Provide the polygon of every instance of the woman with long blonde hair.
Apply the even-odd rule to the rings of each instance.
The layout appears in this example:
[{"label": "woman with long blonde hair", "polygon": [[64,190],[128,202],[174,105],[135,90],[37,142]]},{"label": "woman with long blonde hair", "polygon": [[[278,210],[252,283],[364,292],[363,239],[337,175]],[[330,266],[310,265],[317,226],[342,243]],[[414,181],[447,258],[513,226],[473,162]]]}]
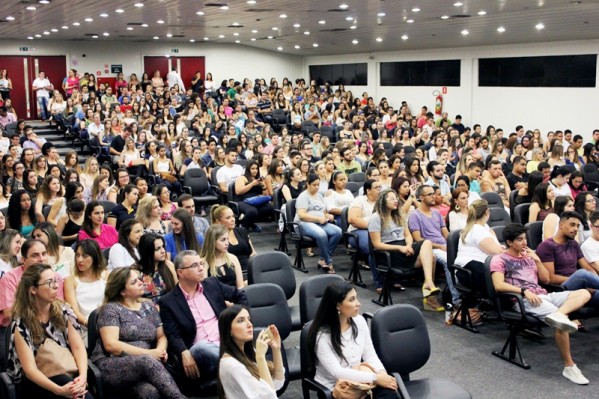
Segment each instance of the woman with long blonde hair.
[{"label": "woman with long blonde hair", "polygon": [[99,175],[99,164],[97,159],[92,156],[87,159],[84,165],[83,171],[80,175],[80,183],[83,185],[84,189],[91,188],[95,178]]},{"label": "woman with long blonde hair", "polygon": [[236,256],[228,252],[229,240],[229,229],[223,225],[213,225],[207,230],[200,256],[204,262],[208,265],[208,275],[215,277],[225,284],[234,286],[239,290],[247,285],[243,279],[243,275],[240,263]]}]

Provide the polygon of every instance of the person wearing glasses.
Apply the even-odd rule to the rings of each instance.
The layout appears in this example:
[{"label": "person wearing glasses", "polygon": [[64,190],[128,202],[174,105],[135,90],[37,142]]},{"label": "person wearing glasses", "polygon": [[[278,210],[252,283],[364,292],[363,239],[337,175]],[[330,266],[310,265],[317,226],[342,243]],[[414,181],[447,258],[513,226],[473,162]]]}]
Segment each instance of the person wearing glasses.
[{"label": "person wearing glasses", "polygon": [[219,361],[220,336],[218,330],[218,317],[230,304],[248,305],[245,292],[234,287],[223,284],[215,277],[208,277],[208,265],[203,262],[197,252],[192,250],[186,250],[178,253],[174,261],[178,282],[175,288],[159,300],[160,313],[170,350],[179,355],[180,362],[175,367],[186,376],[185,384],[189,386],[194,392],[200,392],[204,389],[216,383],[217,372]]}]

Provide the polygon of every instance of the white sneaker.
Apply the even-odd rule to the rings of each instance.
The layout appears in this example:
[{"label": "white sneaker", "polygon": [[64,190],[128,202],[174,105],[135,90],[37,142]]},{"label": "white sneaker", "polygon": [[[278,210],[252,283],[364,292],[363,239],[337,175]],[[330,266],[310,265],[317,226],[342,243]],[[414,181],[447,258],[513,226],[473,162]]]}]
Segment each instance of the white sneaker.
[{"label": "white sneaker", "polygon": [[586,378],[584,376],[578,367],[577,367],[575,363],[574,365],[564,367],[564,369],[562,375],[574,383],[581,385],[584,385],[589,384],[589,380]]},{"label": "white sneaker", "polygon": [[578,326],[573,322],[564,314],[560,312],[556,312],[546,317],[545,318],[545,322],[550,325],[562,331],[570,333],[574,333],[578,331]]}]

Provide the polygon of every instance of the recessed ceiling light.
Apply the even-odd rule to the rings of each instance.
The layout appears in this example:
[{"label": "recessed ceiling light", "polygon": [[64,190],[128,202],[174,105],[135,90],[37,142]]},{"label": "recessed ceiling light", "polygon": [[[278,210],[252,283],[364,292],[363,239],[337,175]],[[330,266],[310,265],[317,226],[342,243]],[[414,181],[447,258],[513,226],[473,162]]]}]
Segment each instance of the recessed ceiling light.
[{"label": "recessed ceiling light", "polygon": [[246,3],[252,5],[256,4],[256,0],[247,0]]},{"label": "recessed ceiling light", "polygon": [[239,36],[239,33],[238,32],[234,32],[233,35],[235,36]]},{"label": "recessed ceiling light", "polygon": [[147,23],[143,23],[141,26],[145,28],[147,28],[149,25]]},{"label": "recessed ceiling light", "polygon": [[299,45],[295,45],[294,48],[296,49],[300,49],[300,46]]},{"label": "recessed ceiling light", "polygon": [[106,37],[110,35],[108,32],[104,32],[103,35],[104,36]]},{"label": "recessed ceiling light", "polygon": [[325,20],[321,20],[317,22],[322,25],[326,24],[326,21]]},{"label": "recessed ceiling light", "polygon": [[156,23],[160,24],[164,24],[165,22],[165,21],[161,19],[156,21],[158,22]]},{"label": "recessed ceiling light", "polygon": [[39,0],[38,2],[41,4],[48,4],[51,2],[48,0]]},{"label": "recessed ceiling light", "polygon": [[69,27],[65,25],[65,26],[60,27],[65,30],[68,30],[69,28]]},{"label": "recessed ceiling light", "polygon": [[93,35],[92,38],[97,39],[98,39],[98,35]]},{"label": "recessed ceiling light", "polygon": [[338,7],[342,9],[347,9],[349,6],[347,4],[343,3]]},{"label": "recessed ceiling light", "polygon": [[208,41],[210,39],[208,37],[204,37],[203,39],[204,41]]},{"label": "recessed ceiling light", "polygon": [[51,31],[52,32],[56,33],[57,31],[58,33],[58,29],[54,28],[52,28]]},{"label": "recessed ceiling light", "polygon": [[190,39],[189,41],[192,43],[196,42],[195,41],[195,39]]},{"label": "recessed ceiling light", "polygon": [[345,20],[349,21],[353,21],[354,18],[351,16],[349,16],[345,18],[347,19]]},{"label": "recessed ceiling light", "polygon": [[222,39],[223,38],[225,38],[225,35],[224,35],[220,34],[222,35],[217,36]]},{"label": "recessed ceiling light", "polygon": [[545,28],[544,24],[542,23],[537,23],[539,24],[535,25],[535,27],[537,30],[541,30]]},{"label": "recessed ceiling light", "polygon": [[240,25],[239,22],[233,22],[232,25],[235,26],[239,26]]},{"label": "recessed ceiling light", "polygon": [[170,58],[170,54],[165,54],[164,57],[169,58]]},{"label": "recessed ceiling light", "polygon": [[376,41],[380,43],[381,42],[384,40],[380,37],[378,37],[377,36]]},{"label": "recessed ceiling light", "polygon": [[42,36],[40,34],[36,34],[35,37],[37,38],[41,38]]},{"label": "recessed ceiling light", "polygon": [[46,35],[50,35],[50,32],[48,31],[44,31],[43,34]]},{"label": "recessed ceiling light", "polygon": [[298,23],[297,23],[293,25],[294,28],[298,28],[302,26]]},{"label": "recessed ceiling light", "polygon": [[273,39],[273,36],[267,36],[268,39]]},{"label": "recessed ceiling light", "polygon": [[357,25],[353,25],[349,28],[352,29],[357,29]]},{"label": "recessed ceiling light", "polygon": [[483,16],[487,14],[487,12],[483,10],[479,11],[478,14],[479,16]]},{"label": "recessed ceiling light", "polygon": [[134,6],[140,8],[144,6],[144,4],[139,2],[137,3],[135,3]]},{"label": "recessed ceiling light", "polygon": [[251,41],[256,41],[256,38],[251,38]]},{"label": "recessed ceiling light", "polygon": [[91,18],[86,18],[85,21],[88,22],[93,22],[93,19]]},{"label": "recessed ceiling light", "polygon": [[154,36],[153,38],[154,40],[158,40],[159,38],[159,36]]},{"label": "recessed ceiling light", "polygon": [[71,25],[78,26],[80,26],[80,23],[79,22],[75,22]]},{"label": "recessed ceiling light", "polygon": [[420,8],[414,7],[416,8],[412,8],[412,12],[420,12],[421,10]]},{"label": "recessed ceiling light", "polygon": [[279,17],[283,19],[287,18],[287,15],[285,14],[281,14]]},{"label": "recessed ceiling light", "polygon": [[124,10],[119,8],[120,9],[116,9],[115,12],[118,13],[124,13]]},{"label": "recessed ceiling light", "polygon": [[501,26],[497,28],[497,32],[502,33],[503,33],[507,30],[502,26]]},{"label": "recessed ceiling light", "polygon": [[258,30],[254,29],[250,32],[254,33],[258,33]]},{"label": "recessed ceiling light", "polygon": [[202,16],[206,14],[202,11],[199,11],[195,13],[200,16]]},{"label": "recessed ceiling light", "polygon": [[356,39],[355,39],[353,40],[352,41],[352,42],[354,45],[359,43],[360,42]]},{"label": "recessed ceiling light", "polygon": [[279,51],[282,51],[283,49],[283,47],[277,47],[278,52]]},{"label": "recessed ceiling light", "polygon": [[5,18],[7,19],[5,20],[11,21],[15,20],[15,17],[11,16],[9,16]]},{"label": "recessed ceiling light", "polygon": [[222,10],[229,10],[229,7],[226,5],[224,5],[219,8]]},{"label": "recessed ceiling light", "polygon": [[469,31],[465,29],[461,31],[461,34],[465,36],[469,34]]},{"label": "recessed ceiling light", "polygon": [[310,35],[310,32],[308,31],[304,31],[304,35]]},{"label": "recessed ceiling light", "polygon": [[410,23],[414,23],[414,20],[413,19],[409,19],[405,22]]},{"label": "recessed ceiling light", "polygon": [[273,27],[272,30],[275,31],[279,30],[279,28],[277,27]]},{"label": "recessed ceiling light", "polygon": [[235,43],[238,44],[240,43],[240,40],[235,40]]},{"label": "recessed ceiling light", "polygon": [[447,15],[444,15],[440,17],[442,18],[440,19],[445,20],[451,18]]},{"label": "recessed ceiling light", "polygon": [[171,38],[173,35],[174,34],[168,33],[166,36],[166,37]]},{"label": "recessed ceiling light", "polygon": [[132,27],[127,27],[126,29],[129,31],[133,31],[135,29]]},{"label": "recessed ceiling light", "polygon": [[405,41],[406,40],[408,39],[408,36],[404,34],[404,35],[401,36],[401,39]]},{"label": "recessed ceiling light", "polygon": [[32,36],[28,36],[27,38],[28,40],[32,40],[35,38]]},{"label": "recessed ceiling light", "polygon": [[458,7],[462,6],[464,4],[461,2],[457,2],[453,4],[453,6]]},{"label": "recessed ceiling light", "polygon": [[315,48],[319,46],[318,43],[313,43],[313,47],[315,47]]},{"label": "recessed ceiling light", "polygon": [[376,15],[379,17],[383,17],[386,16],[386,13],[382,12],[380,12]]},{"label": "recessed ceiling light", "polygon": [[36,10],[36,7],[34,6],[29,6],[27,7],[26,8],[26,9],[32,11]]},{"label": "recessed ceiling light", "polygon": [[102,13],[101,12],[100,17],[107,18],[109,15],[106,13]]}]

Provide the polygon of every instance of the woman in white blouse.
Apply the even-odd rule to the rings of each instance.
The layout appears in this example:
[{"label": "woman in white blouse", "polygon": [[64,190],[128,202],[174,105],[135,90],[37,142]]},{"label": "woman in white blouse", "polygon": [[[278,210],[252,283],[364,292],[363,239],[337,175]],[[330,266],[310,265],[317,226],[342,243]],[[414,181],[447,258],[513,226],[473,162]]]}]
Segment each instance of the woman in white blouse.
[{"label": "woman in white blouse", "polygon": [[325,193],[325,203],[327,212],[334,215],[336,224],[340,226],[341,222],[341,214],[343,209],[351,204],[354,199],[353,193],[346,189],[348,179],[345,173],[341,171],[335,171],[332,176],[329,186],[329,190]]},{"label": "woman in white blouse", "polygon": [[142,223],[135,219],[128,219],[122,223],[119,229],[119,242],[110,248],[108,263],[108,270],[124,267],[131,266],[138,262],[140,258],[137,247],[144,230]]},{"label": "woman in white blouse", "polygon": [[332,391],[339,378],[360,383],[372,383],[377,386],[373,391],[374,399],[397,398],[397,381],[386,372],[374,349],[366,321],[359,313],[360,307],[356,292],[351,283],[344,281],[340,281],[330,284],[325,290],[321,302],[308,334],[308,344],[311,360],[315,368],[315,380]]},{"label": "woman in white blouse", "polygon": [[[276,326],[272,325],[260,332],[256,340],[256,349],[253,345],[253,328],[248,311],[245,307],[238,305],[233,305],[222,312],[219,316],[218,324],[220,338],[219,387],[227,398],[277,399],[276,391],[284,386],[285,378],[285,371],[281,351],[281,339]],[[269,347],[272,349],[273,362],[267,362],[266,353]]]},{"label": "woman in white blouse", "polygon": [[468,214],[468,207],[469,193],[466,188],[461,187],[453,190],[452,195],[452,200],[449,215],[448,213],[449,229],[451,231],[462,229],[466,226]]}]

